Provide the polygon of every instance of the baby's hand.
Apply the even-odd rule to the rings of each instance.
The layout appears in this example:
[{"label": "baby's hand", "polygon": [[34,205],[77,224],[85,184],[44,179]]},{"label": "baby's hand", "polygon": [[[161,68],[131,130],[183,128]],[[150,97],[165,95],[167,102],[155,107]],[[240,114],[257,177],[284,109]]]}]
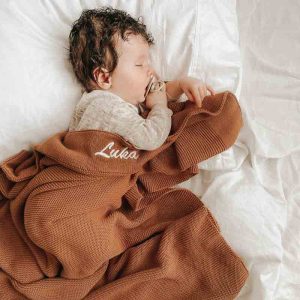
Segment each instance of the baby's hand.
[{"label": "baby's hand", "polygon": [[202,105],[202,101],[205,96],[207,96],[208,91],[212,94],[210,95],[215,95],[215,92],[212,87],[204,83],[202,80],[186,76],[179,79],[179,85],[182,90],[186,95],[190,101],[194,102],[199,107],[203,106]]},{"label": "baby's hand", "polygon": [[167,107],[167,96],[165,91],[155,91],[157,92],[152,92],[148,94],[145,101],[146,103],[146,107],[151,110],[152,108],[155,104],[159,104]]}]

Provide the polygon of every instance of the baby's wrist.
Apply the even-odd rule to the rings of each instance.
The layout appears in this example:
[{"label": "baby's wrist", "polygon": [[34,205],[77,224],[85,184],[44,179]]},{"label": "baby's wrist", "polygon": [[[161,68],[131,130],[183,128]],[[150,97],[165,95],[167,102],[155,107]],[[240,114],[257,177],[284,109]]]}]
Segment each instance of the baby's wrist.
[{"label": "baby's wrist", "polygon": [[167,108],[167,103],[155,103],[152,107],[152,108],[156,107]]},{"label": "baby's wrist", "polygon": [[173,112],[167,105],[168,104],[164,104],[158,103],[154,105],[153,106],[151,109],[152,110],[157,110],[161,112],[162,110],[165,114],[166,112],[166,115],[170,116],[174,113]]},{"label": "baby's wrist", "polygon": [[178,100],[178,99],[183,93],[183,91],[180,84],[180,79],[175,79],[177,80],[169,81],[165,81],[166,85],[166,94],[169,101],[171,101]]}]

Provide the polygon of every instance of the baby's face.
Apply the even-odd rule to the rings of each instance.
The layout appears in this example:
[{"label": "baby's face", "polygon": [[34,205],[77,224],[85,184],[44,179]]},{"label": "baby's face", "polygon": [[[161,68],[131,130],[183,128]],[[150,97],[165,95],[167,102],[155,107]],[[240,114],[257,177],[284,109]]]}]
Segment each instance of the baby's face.
[{"label": "baby's face", "polygon": [[116,47],[119,54],[119,59],[118,64],[112,75],[112,84],[110,91],[116,94],[126,101],[136,105],[144,101],[144,96],[146,88],[151,78],[151,74],[155,74],[150,65],[150,56],[148,43],[139,35],[130,34],[128,37],[128,41],[118,38]]}]

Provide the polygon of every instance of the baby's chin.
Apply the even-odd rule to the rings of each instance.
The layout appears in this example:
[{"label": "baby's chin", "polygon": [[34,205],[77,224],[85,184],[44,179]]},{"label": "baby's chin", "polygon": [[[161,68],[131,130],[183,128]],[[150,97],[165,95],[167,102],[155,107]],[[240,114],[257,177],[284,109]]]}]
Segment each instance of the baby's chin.
[{"label": "baby's chin", "polygon": [[144,94],[140,94],[136,97],[135,98],[135,102],[137,106],[139,104],[145,102],[145,95],[146,91],[145,89]]}]

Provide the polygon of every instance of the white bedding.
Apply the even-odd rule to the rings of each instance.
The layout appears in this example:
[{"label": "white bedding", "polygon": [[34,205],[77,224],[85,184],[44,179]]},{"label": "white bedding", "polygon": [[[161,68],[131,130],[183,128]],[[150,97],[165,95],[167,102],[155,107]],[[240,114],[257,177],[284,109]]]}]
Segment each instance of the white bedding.
[{"label": "white bedding", "polygon": [[272,299],[298,299],[300,292],[300,177],[300,83],[300,36],[299,1],[291,0],[287,2],[278,0],[242,1],[226,0],[196,0],[184,1],[180,0],[80,1],[22,1],[13,0],[0,3],[0,92],[1,117],[0,122],[0,161],[33,144],[38,143],[55,133],[67,128],[72,111],[80,95],[80,88],[73,75],[67,59],[67,38],[72,22],[79,17],[81,10],[108,4],[121,9],[125,9],[134,16],[142,16],[157,42],[151,53],[153,64],[162,78],[172,79],[184,73],[197,77],[202,77],[218,91],[230,90],[238,96],[243,113],[245,126],[234,146],[221,154],[200,163],[200,174],[181,184],[199,195],[219,222],[223,235],[233,249],[244,260],[251,274],[238,298],[243,300]]},{"label": "white bedding", "polygon": [[244,116],[245,123],[238,140],[249,152],[244,161],[241,154],[235,156],[240,166],[230,171],[213,166],[208,170],[199,175],[186,185],[200,195],[219,221],[223,234],[232,247],[245,259],[250,272],[250,276],[237,299],[249,300],[262,299],[291,300],[300,299],[300,152],[300,34],[299,1],[261,0],[263,1],[239,1],[237,5],[242,63],[242,80],[240,102]]}]

